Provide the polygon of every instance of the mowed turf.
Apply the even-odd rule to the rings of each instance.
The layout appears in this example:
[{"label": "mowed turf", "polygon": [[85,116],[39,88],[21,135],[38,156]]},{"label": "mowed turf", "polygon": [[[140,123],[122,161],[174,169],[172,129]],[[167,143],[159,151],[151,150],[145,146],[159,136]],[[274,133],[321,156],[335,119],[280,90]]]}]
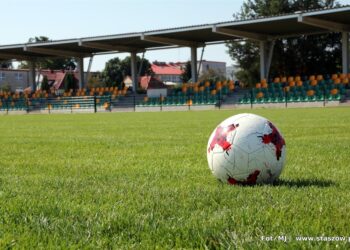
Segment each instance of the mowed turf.
[{"label": "mowed turf", "polygon": [[[189,112],[125,113],[91,114],[0,116],[0,248],[37,249],[61,248],[144,249],[194,248],[225,249],[232,248],[293,249],[350,248],[350,108],[321,108],[313,109],[240,110]],[[250,112],[264,116],[271,120],[283,133],[287,144],[287,163],[278,183],[274,185],[252,186],[231,186],[220,183],[213,177],[207,165],[206,150],[208,137],[217,124],[229,116],[243,112]],[[345,237],[345,241],[324,241],[323,237]],[[298,236],[320,238],[301,242],[297,240]]]}]

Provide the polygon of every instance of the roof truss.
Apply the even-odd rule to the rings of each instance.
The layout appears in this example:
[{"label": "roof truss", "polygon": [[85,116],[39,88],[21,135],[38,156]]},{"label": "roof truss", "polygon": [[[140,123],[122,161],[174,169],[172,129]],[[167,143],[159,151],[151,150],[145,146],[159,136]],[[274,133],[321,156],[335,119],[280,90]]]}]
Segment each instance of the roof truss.
[{"label": "roof truss", "polygon": [[30,61],[28,60],[33,60],[33,58],[28,56],[17,54],[4,53],[0,53],[0,60],[9,60],[16,59]]},{"label": "roof truss", "polygon": [[144,49],[136,48],[131,46],[115,45],[111,45],[99,42],[87,42],[79,41],[79,46],[97,49],[108,51],[130,52],[141,52],[145,51]]},{"label": "roof truss", "polygon": [[342,32],[350,32],[350,25],[345,24],[341,23],[334,22],[332,21],[328,21],[313,17],[308,17],[302,16],[301,13],[298,17],[298,22],[321,28],[329,30],[332,30]]},{"label": "roof truss", "polygon": [[27,51],[36,53],[40,54],[56,56],[61,57],[73,57],[82,58],[88,56],[87,54],[83,53],[76,52],[72,51],[65,50],[51,49],[39,47],[34,47],[24,46],[24,51]]},{"label": "roof truss", "polygon": [[204,43],[197,42],[195,41],[191,41],[179,39],[169,38],[157,36],[153,36],[141,34],[141,40],[147,41],[155,43],[170,45],[174,45],[188,47],[203,47],[204,45]]},{"label": "roof truss", "polygon": [[246,38],[252,40],[259,41],[263,41],[272,40],[272,38],[266,35],[262,34],[244,31],[226,28],[220,27],[218,27],[214,25],[212,28],[212,32],[221,34],[228,35],[234,37]]}]

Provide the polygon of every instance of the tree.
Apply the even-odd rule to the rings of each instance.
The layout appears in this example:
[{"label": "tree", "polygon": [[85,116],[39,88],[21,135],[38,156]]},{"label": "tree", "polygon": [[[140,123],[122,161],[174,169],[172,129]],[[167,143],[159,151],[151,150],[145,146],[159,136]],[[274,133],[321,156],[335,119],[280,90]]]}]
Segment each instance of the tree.
[{"label": "tree", "polygon": [[[143,58],[143,59],[137,56],[136,58],[137,72],[141,76],[148,75],[152,75],[155,73],[152,71],[151,64],[147,59]],[[124,78],[126,76],[131,76],[131,58],[132,57],[128,56],[121,61],[123,74]],[[142,63],[141,71],[140,72],[140,67]]]},{"label": "tree", "polygon": [[[129,56],[122,60],[121,60],[117,57],[116,57],[112,59],[107,62],[105,68],[102,73],[102,76],[107,86],[116,86],[120,89],[123,88],[123,81],[126,76],[130,76],[131,74],[131,57]],[[143,62],[141,58],[137,56],[136,59],[137,69],[139,70],[141,66],[140,76],[147,75],[152,75],[154,74],[151,68],[151,64],[150,63],[147,59],[143,59]],[[142,67],[141,65],[142,62]]]},{"label": "tree", "polygon": [[199,77],[199,81],[209,81],[214,83],[219,81],[223,81],[226,80],[226,76],[217,71],[213,69],[208,69]]},{"label": "tree", "polygon": [[37,66],[42,69],[61,70],[74,70],[76,67],[75,60],[72,58],[67,59],[61,58],[57,58],[53,59],[47,59],[41,60],[36,64],[38,64]]},{"label": "tree", "polygon": [[5,69],[3,68],[8,69],[12,68],[12,62],[10,61],[0,61],[0,68]]},{"label": "tree", "polygon": [[191,71],[191,62],[189,61],[187,61],[183,69],[183,74],[182,72],[181,79],[183,83],[185,83],[189,82],[192,76]]},{"label": "tree", "polygon": [[[74,70],[76,67],[76,63],[74,59],[75,58],[43,58],[41,59],[37,59],[35,62],[35,67],[43,69],[60,70]],[[42,36],[31,38],[27,41],[30,43],[38,43],[50,41],[48,37]],[[29,66],[28,62],[24,61],[19,66],[20,69],[29,68]]]},{"label": "tree", "polygon": [[119,58],[118,57],[114,57],[116,58],[111,59],[106,63],[105,68],[102,73],[103,78],[107,86],[116,86],[120,87],[122,83],[124,78],[123,76],[123,72],[121,68],[121,62]]},{"label": "tree", "polygon": [[64,86],[65,92],[66,92],[72,89],[74,90],[78,89],[78,82],[77,80],[72,73],[68,73],[67,75],[66,73],[66,76],[64,80]]},{"label": "tree", "polygon": [[[275,40],[274,51],[270,71],[270,75],[307,75],[321,73],[329,73],[339,72],[341,65],[341,54],[340,33],[327,33],[329,34],[303,36],[279,39]],[[237,19],[248,19],[281,14],[286,13],[293,13],[296,11],[338,6],[339,4],[333,0],[248,0],[243,3],[241,11],[233,16]],[[260,76],[259,69],[260,64],[259,51],[259,44],[248,40],[247,41],[231,42],[227,42],[228,51],[232,59],[237,61],[241,69],[236,75],[238,79],[247,84],[251,85],[258,81]]]},{"label": "tree", "polygon": [[47,76],[45,75],[44,74],[43,79],[41,85],[41,90],[49,91],[50,89],[50,88]]},{"label": "tree", "polygon": [[102,76],[100,72],[98,72],[93,75],[91,74],[88,79],[87,82],[87,86],[90,90],[90,88],[105,87],[105,83],[103,81]]}]

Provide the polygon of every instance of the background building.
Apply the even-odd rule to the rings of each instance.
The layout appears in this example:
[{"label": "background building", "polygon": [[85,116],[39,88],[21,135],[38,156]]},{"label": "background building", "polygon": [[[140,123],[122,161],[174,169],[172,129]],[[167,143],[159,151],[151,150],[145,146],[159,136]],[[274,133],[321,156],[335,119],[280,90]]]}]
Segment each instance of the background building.
[{"label": "background building", "polygon": [[197,62],[197,63],[199,70],[199,76],[200,76],[206,73],[211,70],[216,72],[217,74],[221,75],[226,76],[226,64],[225,62],[211,61],[202,60],[201,65],[200,62]]},{"label": "background building", "polygon": [[226,69],[226,78],[231,80],[235,80],[237,79],[236,74],[236,73],[239,69],[238,66],[234,65],[230,65],[232,66],[227,66]]},{"label": "background building", "polygon": [[[168,63],[164,62],[158,62],[156,61],[152,63],[152,70],[154,73],[156,78],[166,83],[182,83],[181,76],[184,71],[185,66],[187,62],[175,62],[177,63],[171,62]],[[197,61],[197,65],[199,69],[199,76],[207,73],[211,71],[217,74],[225,77],[227,73],[226,72],[226,62],[210,61],[203,60],[202,62]]]},{"label": "background building", "polygon": [[[22,91],[27,88],[31,86],[29,82],[29,77],[30,73],[28,69],[0,69],[0,89],[14,91]],[[43,77],[46,76],[50,87],[54,87],[56,89],[60,89],[64,88],[64,81],[66,77],[67,73],[73,73],[75,81],[78,81],[79,75],[78,71],[72,71],[52,70],[44,69],[36,72],[35,82],[37,83],[37,87],[40,88]],[[90,72],[90,75],[94,76],[97,72]],[[85,79],[87,79],[87,74],[88,73],[84,72]]]},{"label": "background building", "polygon": [[18,90],[22,90],[28,87],[29,87],[29,71],[24,69],[15,69],[17,70],[11,69],[0,69],[0,89],[9,89],[13,91]]},{"label": "background building", "polygon": [[181,76],[183,72],[181,68],[182,63],[170,63],[160,62],[154,61],[151,66],[152,70],[154,73],[154,77],[166,83],[166,82],[177,83],[181,83]]}]

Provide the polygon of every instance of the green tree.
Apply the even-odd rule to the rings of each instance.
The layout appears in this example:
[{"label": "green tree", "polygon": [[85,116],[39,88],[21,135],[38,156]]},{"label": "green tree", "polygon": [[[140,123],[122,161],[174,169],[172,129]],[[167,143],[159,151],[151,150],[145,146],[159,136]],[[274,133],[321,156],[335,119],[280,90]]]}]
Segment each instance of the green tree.
[{"label": "green tree", "polygon": [[96,72],[98,73],[91,74],[88,79],[87,82],[87,86],[90,90],[90,88],[102,87],[106,87],[106,85],[102,78],[102,74],[100,72]]},{"label": "green tree", "polygon": [[12,64],[12,62],[10,61],[0,61],[0,68],[3,68],[8,69],[13,67]]},{"label": "green tree", "polygon": [[106,64],[104,69],[102,73],[102,76],[107,86],[116,86],[120,87],[123,81],[123,73],[121,67],[121,62],[119,58],[117,57],[114,58],[109,60]]},{"label": "green tree", "polygon": [[77,79],[73,76],[75,75],[68,73],[70,74],[66,74],[66,76],[64,80],[64,87],[65,91],[69,91],[71,89],[75,90],[78,89],[78,84]]},{"label": "green tree", "polygon": [[[136,56],[137,74],[138,72],[140,76],[148,75],[152,75],[155,73],[152,71],[151,64],[147,59],[143,58],[143,59],[137,56]],[[126,76],[131,76],[131,57],[129,56],[127,57],[126,57],[121,61],[123,74],[124,78]],[[140,72],[140,68],[141,66],[141,70]]]},{"label": "green tree", "polygon": [[[123,81],[126,76],[131,76],[131,60],[130,56],[129,56],[122,60],[121,60],[117,57],[114,58],[110,60],[106,63],[105,68],[102,73],[102,76],[107,86],[116,86],[119,88],[123,88]],[[139,70],[141,66],[141,70],[136,73],[140,72],[140,76],[148,75],[152,75],[154,74],[151,68],[151,64],[150,63],[147,59],[143,59],[143,60],[139,57],[137,55],[136,59],[137,69]]]},{"label": "green tree", "polygon": [[189,82],[192,76],[191,73],[191,62],[189,61],[187,61],[183,68],[183,72],[181,76],[181,80],[184,84],[185,83]]},{"label": "green tree", "polygon": [[[74,59],[75,58],[40,58],[35,61],[35,67],[43,69],[60,70],[74,70],[76,67],[76,63]],[[42,36],[38,36],[40,37],[29,38],[28,43],[38,43],[50,41],[48,37]],[[29,68],[29,66],[28,62],[24,61],[19,65],[19,68]]]},{"label": "green tree", "polygon": [[[331,73],[338,72],[341,66],[340,33],[327,33],[329,34],[302,36],[291,38],[275,39],[274,51],[270,71],[270,76],[285,75],[305,75],[321,73]],[[333,0],[248,0],[243,3],[241,12],[233,15],[238,20],[256,18],[300,11],[321,8],[338,6],[339,4]],[[236,75],[238,79],[247,84],[251,85],[259,81],[260,75],[259,67],[260,63],[259,50],[259,44],[248,40],[244,41],[232,42],[227,42],[228,51],[232,59],[237,61],[240,70]]]},{"label": "green tree", "polygon": [[213,69],[209,69],[204,72],[204,73],[200,75],[198,80],[201,82],[208,81],[214,83],[218,81],[222,81],[226,80],[226,76],[217,71]]},{"label": "green tree", "polygon": [[50,89],[50,88],[47,76],[45,75],[44,74],[43,79],[41,85],[41,90],[49,91]]},{"label": "green tree", "polygon": [[0,88],[0,90],[7,92],[10,92],[11,90],[11,85],[9,83],[5,82],[3,82]]}]

